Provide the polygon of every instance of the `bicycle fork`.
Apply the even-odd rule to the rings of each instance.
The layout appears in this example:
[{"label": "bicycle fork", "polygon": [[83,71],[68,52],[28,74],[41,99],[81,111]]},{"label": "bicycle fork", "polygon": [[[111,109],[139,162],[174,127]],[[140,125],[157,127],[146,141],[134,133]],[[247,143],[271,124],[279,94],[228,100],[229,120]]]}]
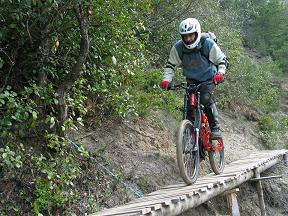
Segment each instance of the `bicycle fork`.
[{"label": "bicycle fork", "polygon": [[195,119],[193,127],[194,127],[195,131],[195,146],[193,147],[193,151],[197,151],[199,148],[199,140],[200,132],[201,120],[201,116],[200,99],[200,92],[197,92],[197,96],[196,96],[193,94],[192,93],[191,97],[197,97],[197,100],[196,109],[194,109],[195,114],[194,112]]}]

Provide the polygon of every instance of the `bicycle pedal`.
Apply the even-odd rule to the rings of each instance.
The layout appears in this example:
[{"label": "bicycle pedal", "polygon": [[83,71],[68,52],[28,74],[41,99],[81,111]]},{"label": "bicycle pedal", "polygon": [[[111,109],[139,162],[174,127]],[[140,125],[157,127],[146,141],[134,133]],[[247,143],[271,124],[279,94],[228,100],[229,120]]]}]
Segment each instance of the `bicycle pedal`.
[{"label": "bicycle pedal", "polygon": [[211,140],[211,145],[212,147],[215,146],[217,147],[219,145],[218,140],[214,139],[216,140]]}]

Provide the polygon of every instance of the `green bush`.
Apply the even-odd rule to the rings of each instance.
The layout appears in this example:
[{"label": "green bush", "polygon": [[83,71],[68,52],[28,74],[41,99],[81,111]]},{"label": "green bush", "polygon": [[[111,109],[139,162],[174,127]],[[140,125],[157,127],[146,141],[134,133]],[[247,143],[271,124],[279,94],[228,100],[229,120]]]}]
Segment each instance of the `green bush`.
[{"label": "green bush", "polygon": [[287,117],[285,114],[276,114],[278,115],[272,114],[274,115],[265,114],[260,117],[258,123],[260,132],[259,132],[261,140],[265,146],[271,149],[276,148],[284,148],[283,143],[284,145],[286,144],[288,139],[287,128],[288,128]]},{"label": "green bush", "polygon": [[273,117],[269,115],[262,115],[259,120],[258,122],[260,130],[262,131],[271,132],[275,130],[276,128],[275,119],[271,118]]},{"label": "green bush", "polygon": [[76,161],[74,154],[65,154],[63,151],[63,159],[57,158],[57,160],[47,158],[42,155],[38,156],[32,156],[32,160],[36,171],[39,172],[35,180],[34,200],[32,205],[33,211],[37,214],[41,212],[46,212],[48,211],[51,215],[51,210],[56,208],[63,209],[68,204],[66,203],[72,202],[76,199],[77,193],[74,187],[75,182],[80,172],[79,165]]}]

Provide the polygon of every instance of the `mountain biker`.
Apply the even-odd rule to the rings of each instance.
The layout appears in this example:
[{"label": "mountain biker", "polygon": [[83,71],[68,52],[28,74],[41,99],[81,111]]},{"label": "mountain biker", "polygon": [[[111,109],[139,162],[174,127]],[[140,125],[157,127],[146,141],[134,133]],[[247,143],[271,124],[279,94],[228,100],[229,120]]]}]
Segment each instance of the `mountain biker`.
[{"label": "mountain biker", "polygon": [[187,83],[199,84],[199,83],[210,80],[214,82],[212,85],[204,85],[199,89],[200,93],[200,101],[203,106],[204,104],[204,111],[208,118],[211,131],[211,138],[213,139],[221,137],[221,135],[218,117],[218,112],[215,104],[212,98],[212,93],[216,83],[221,82],[225,77],[225,73],[228,62],[225,55],[216,43],[211,38],[201,35],[201,29],[199,21],[194,18],[187,18],[180,23],[179,30],[182,40],[179,40],[171,49],[168,61],[164,69],[164,77],[162,82],[160,82],[160,88],[167,89],[171,82],[177,66],[182,66],[183,74],[186,78]]}]

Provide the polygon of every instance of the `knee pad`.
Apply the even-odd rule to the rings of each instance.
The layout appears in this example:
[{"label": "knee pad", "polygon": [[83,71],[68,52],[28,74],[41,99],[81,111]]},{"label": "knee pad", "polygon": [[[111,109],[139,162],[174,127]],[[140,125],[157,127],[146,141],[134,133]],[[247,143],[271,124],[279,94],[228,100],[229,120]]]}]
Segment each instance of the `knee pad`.
[{"label": "knee pad", "polygon": [[210,107],[211,105],[212,104],[213,104],[212,98],[210,93],[207,92],[207,93],[200,95],[200,100],[201,104],[205,106],[206,107]]}]

